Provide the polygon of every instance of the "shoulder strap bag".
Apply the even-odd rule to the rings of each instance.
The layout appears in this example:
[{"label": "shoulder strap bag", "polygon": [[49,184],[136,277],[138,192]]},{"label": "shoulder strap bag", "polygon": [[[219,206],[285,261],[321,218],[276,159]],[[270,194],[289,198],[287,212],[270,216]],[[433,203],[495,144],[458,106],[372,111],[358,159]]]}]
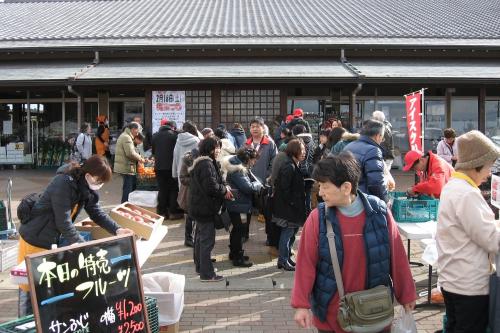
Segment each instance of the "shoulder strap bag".
[{"label": "shoulder strap bag", "polygon": [[328,220],[326,205],[325,207],[325,221],[327,229],[327,236],[335,278],[340,302],[337,320],[342,329],[347,332],[362,333],[374,333],[382,331],[392,323],[394,315],[394,307],[393,303],[392,292],[390,288],[382,285],[369,289],[345,294],[343,282],[335,244],[335,235],[332,225]]}]

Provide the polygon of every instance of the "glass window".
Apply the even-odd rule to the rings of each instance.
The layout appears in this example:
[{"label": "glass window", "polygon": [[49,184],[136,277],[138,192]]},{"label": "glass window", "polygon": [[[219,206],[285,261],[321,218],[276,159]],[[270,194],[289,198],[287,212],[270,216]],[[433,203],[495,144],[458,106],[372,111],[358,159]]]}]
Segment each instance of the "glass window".
[{"label": "glass window", "polygon": [[53,139],[56,138],[63,140],[62,135],[62,103],[45,103],[41,104],[31,104],[31,108],[36,105],[38,110],[36,117],[38,121],[38,125],[39,133],[40,137]]},{"label": "glass window", "polygon": [[446,126],[445,100],[439,100],[435,101],[431,100],[425,100],[425,130],[424,137],[425,145],[424,149],[425,151],[437,149],[437,145],[441,139],[443,134],[443,130]]},{"label": "glass window", "polygon": [[85,102],[84,104],[83,117],[83,122],[85,122],[90,123],[94,131],[97,127],[97,121],[96,121],[98,114],[98,103],[96,102]]},{"label": "glass window", "polygon": [[485,134],[489,137],[500,136],[500,100],[490,100],[486,102],[485,108],[486,114],[486,123]]},{"label": "glass window", "polygon": [[[402,154],[406,153],[409,149],[408,134],[406,120],[406,106],[403,98],[395,100],[378,100],[376,108],[384,113],[387,121],[391,122],[393,137],[394,149]],[[365,120],[370,118],[373,112],[371,103],[369,103],[364,111],[364,118]]]},{"label": "glass window", "polygon": [[[0,145],[4,146],[8,143],[13,142],[26,142],[26,117],[24,111],[24,104],[0,104],[0,129],[1,127],[0,136],[1,140]],[[10,123],[5,123],[6,127],[4,129],[4,121],[8,122],[11,121]],[[11,129],[7,127],[11,127]]]},{"label": "glass window", "polygon": [[462,134],[471,130],[478,129],[478,101],[477,97],[470,97],[466,98],[452,98],[451,104],[451,108],[452,128],[454,128],[458,135]]},{"label": "glass window", "polygon": [[66,112],[65,113],[65,125],[66,137],[68,138],[76,136],[76,135],[79,131],[78,127],[77,126],[77,105],[76,101],[71,103],[66,103],[65,108]]},{"label": "glass window", "polygon": [[[199,129],[200,131],[206,127],[211,127],[211,90],[194,90],[190,91],[186,91],[186,114],[185,119],[193,121]],[[221,94],[227,92],[225,91],[221,91]]]},{"label": "glass window", "polygon": [[221,90],[221,122],[225,124],[228,128],[231,128],[233,123],[237,122],[242,124],[245,129],[253,117],[262,116],[268,125],[272,124],[275,117],[280,114],[280,90]]}]

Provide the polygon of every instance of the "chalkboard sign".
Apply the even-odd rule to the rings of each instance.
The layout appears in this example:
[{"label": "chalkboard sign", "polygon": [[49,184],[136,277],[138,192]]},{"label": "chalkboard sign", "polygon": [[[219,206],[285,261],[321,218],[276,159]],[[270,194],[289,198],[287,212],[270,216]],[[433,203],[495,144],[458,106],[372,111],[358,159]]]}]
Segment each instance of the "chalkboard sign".
[{"label": "chalkboard sign", "polygon": [[117,236],[103,240],[87,242],[77,246],[72,246],[28,256],[26,260],[29,280],[31,288],[31,297],[38,332],[51,333],[62,333],[107,332],[126,333],[149,332],[147,317],[140,272],[137,263],[134,238],[130,236]]}]

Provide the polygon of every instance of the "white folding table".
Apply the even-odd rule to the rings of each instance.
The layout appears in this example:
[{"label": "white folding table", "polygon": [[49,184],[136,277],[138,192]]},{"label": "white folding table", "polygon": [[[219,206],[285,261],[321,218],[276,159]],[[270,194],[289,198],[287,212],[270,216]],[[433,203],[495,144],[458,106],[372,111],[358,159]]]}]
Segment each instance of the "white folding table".
[{"label": "white folding table", "polygon": [[[410,240],[420,240],[433,238],[435,236],[437,227],[437,222],[433,221],[429,221],[427,222],[413,223],[409,223],[397,222],[398,227],[400,234],[407,238],[407,251],[408,259],[409,263],[418,265],[423,267],[423,263],[412,263],[410,260]],[[427,293],[427,303],[422,305],[431,305],[432,276],[432,265],[429,264],[428,274]]]}]

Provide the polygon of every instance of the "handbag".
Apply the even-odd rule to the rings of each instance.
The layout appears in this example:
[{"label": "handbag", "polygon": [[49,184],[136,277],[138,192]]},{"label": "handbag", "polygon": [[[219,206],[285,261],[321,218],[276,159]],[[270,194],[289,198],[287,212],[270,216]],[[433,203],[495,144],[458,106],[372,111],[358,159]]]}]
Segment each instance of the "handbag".
[{"label": "handbag", "polygon": [[327,228],[327,235],[331,258],[340,301],[337,320],[342,329],[347,332],[362,333],[374,333],[382,331],[392,323],[394,316],[394,308],[391,288],[382,285],[369,289],[345,294],[340,267],[334,242],[335,236],[331,223],[327,223],[327,215],[325,211],[325,221]]},{"label": "handbag", "polygon": [[231,224],[231,220],[229,214],[229,213],[225,207],[226,206],[222,206],[221,209],[214,219],[215,228],[219,230],[224,228],[228,232]]}]

